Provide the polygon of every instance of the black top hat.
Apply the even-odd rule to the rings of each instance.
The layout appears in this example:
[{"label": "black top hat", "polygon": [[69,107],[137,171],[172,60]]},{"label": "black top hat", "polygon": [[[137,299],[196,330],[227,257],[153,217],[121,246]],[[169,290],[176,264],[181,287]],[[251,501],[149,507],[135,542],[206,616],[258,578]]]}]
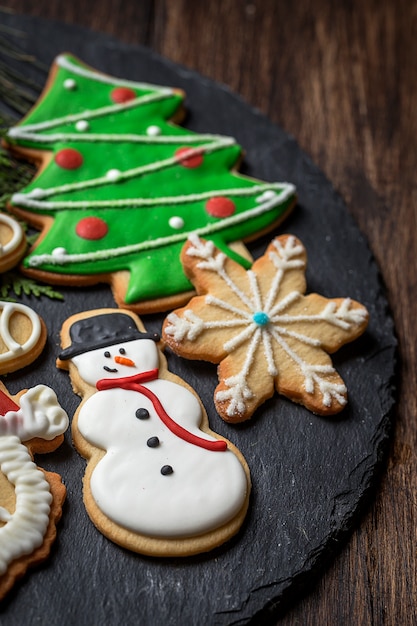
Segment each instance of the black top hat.
[{"label": "black top hat", "polygon": [[117,311],[110,314],[102,314],[78,320],[71,325],[70,330],[71,345],[67,348],[63,350],[59,356],[59,360],[66,360],[83,353],[124,342],[140,339],[151,339],[158,342],[160,338],[157,333],[146,333],[139,331],[134,321],[129,315]]}]

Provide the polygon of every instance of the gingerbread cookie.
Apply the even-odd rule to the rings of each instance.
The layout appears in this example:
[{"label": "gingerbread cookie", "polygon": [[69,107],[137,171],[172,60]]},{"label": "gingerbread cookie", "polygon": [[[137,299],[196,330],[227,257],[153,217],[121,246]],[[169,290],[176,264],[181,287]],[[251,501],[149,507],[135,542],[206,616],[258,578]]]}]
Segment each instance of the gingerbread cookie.
[{"label": "gingerbread cookie", "polygon": [[7,271],[16,265],[24,255],[27,246],[25,236],[22,228],[18,222],[12,217],[4,213],[0,213],[0,273]]},{"label": "gingerbread cookie", "polygon": [[31,363],[39,356],[43,349],[47,338],[47,332],[46,327],[43,321],[34,310],[23,304],[4,301],[0,301],[0,374],[10,373],[22,368]]},{"label": "gingerbread cookie", "polygon": [[166,362],[157,344],[159,337],[146,332],[139,319],[133,313],[111,309],[102,309],[75,315],[65,321],[62,331],[62,351],[57,362],[58,366],[69,370],[74,390],[84,398],[73,420],[72,431],[75,445],[88,462],[84,482],[84,501],[89,515],[98,529],[111,540],[130,550],[153,556],[185,556],[207,551],[225,542],[239,530],[247,511],[250,488],[249,470],[241,453],[228,441],[209,430],[206,414],[197,396],[185,382],[167,370]]},{"label": "gingerbread cookie", "polygon": [[33,453],[46,453],[54,450],[63,442],[63,435],[68,425],[68,418],[65,412],[60,406],[52,389],[43,385],[38,385],[13,397],[8,393],[4,385],[0,382],[0,600],[4,597],[17,579],[23,576],[28,568],[46,559],[56,536],[56,525],[61,516],[66,491],[59,475],[39,469],[33,461]]},{"label": "gingerbread cookie", "polygon": [[238,174],[236,169],[241,157],[241,149],[232,138],[209,134],[201,135],[175,125],[183,118],[182,103],[185,94],[178,90],[118,79],[95,71],[68,54],[56,58],[44,92],[35,107],[19,125],[8,131],[8,146],[18,153],[41,164],[37,177],[22,191],[12,196],[10,209],[43,231],[23,265],[25,272],[49,283],[79,285],[107,282],[111,284],[117,304],[141,313],[168,309],[187,301],[192,286],[182,271],[178,255],[189,233],[193,232],[212,240],[234,259],[249,267],[246,249],[236,251],[235,242],[249,241],[275,227],[295,204],[295,187],[287,183],[264,183]]},{"label": "gingerbread cookie", "polygon": [[163,326],[163,338],[175,353],[190,359],[202,359],[218,364],[219,383],[214,396],[217,411],[226,421],[239,422],[250,418],[257,407],[276,391],[320,415],[334,414],[346,406],[347,390],[342,380],[334,368],[328,355],[359,336],[367,326],[368,314],[363,306],[348,298],[327,299],[317,294],[305,295],[306,285],[305,277],[306,253],[302,243],[294,237],[286,235],[274,239],[263,256],[254,263],[252,269],[247,272],[209,242],[192,235],[184,247],[181,257],[184,269],[199,294],[184,307],[168,315]]}]

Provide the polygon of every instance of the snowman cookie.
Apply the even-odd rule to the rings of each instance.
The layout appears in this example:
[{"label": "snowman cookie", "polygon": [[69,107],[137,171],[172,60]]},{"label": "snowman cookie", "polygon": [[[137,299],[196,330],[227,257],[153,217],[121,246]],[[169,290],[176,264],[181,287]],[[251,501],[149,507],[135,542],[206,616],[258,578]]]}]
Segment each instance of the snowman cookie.
[{"label": "snowman cookie", "polygon": [[39,385],[12,397],[0,382],[0,600],[4,597],[17,579],[24,575],[28,568],[46,559],[56,536],[56,525],[61,516],[66,491],[59,475],[39,469],[33,460],[33,454],[50,452],[56,449],[63,441],[63,434],[68,426],[68,417],[57,401],[55,393],[46,385]]},{"label": "snowman cookie", "polygon": [[239,530],[248,508],[250,485],[249,471],[243,456],[230,442],[210,431],[206,414],[198,397],[186,383],[168,371],[165,358],[158,348],[159,335],[146,333],[138,317],[133,312],[110,309],[100,309],[71,316],[63,325],[61,336],[63,349],[57,361],[58,367],[69,370],[74,390],[84,398],[74,417],[72,429],[75,446],[88,462],[84,482],[84,500],[89,516],[100,531],[116,543],[135,552],[155,556],[185,556],[207,551],[225,542]]}]

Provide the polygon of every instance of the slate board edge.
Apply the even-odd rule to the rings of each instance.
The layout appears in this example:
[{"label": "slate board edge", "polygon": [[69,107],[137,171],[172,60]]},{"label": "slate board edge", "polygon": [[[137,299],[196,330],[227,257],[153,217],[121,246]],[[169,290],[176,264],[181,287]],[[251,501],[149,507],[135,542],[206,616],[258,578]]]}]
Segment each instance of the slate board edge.
[{"label": "slate board edge", "polygon": [[[387,384],[388,390],[386,404],[386,411],[382,418],[383,427],[380,440],[375,451],[375,461],[374,468],[365,481],[363,491],[358,498],[358,507],[353,514],[345,519],[344,527],[340,528],[328,541],[337,552],[340,543],[345,541],[350,533],[349,527],[352,519],[358,518],[362,513],[366,504],[366,498],[375,486],[375,479],[381,470],[391,429],[391,419],[395,403],[395,366],[392,380]],[[306,577],[310,578],[312,573],[322,571],[329,557],[320,555],[308,563],[307,567],[295,574],[290,585],[285,579],[281,584],[283,589],[281,598],[279,602],[273,600],[263,609],[253,617],[254,623],[261,617],[272,616],[277,610],[282,611],[293,599],[296,593],[299,593],[301,585],[306,591]],[[248,105],[244,99],[232,92],[228,87],[202,77],[198,73],[183,67],[164,58],[143,46],[134,46],[122,43],[106,35],[100,35],[108,47],[118,47],[127,50],[134,48],[141,50],[155,59],[168,65],[174,70],[186,76],[202,81],[210,88],[220,88],[231,97],[251,108],[252,112],[266,120],[266,117],[260,111]],[[388,307],[388,303],[385,300],[382,276],[367,244],[369,250],[370,264],[369,269],[377,274],[380,287],[378,298],[380,305]],[[45,23],[46,19],[26,18],[19,18],[24,21]],[[393,361],[396,360],[396,341],[390,347]],[[71,30],[75,27],[56,22],[57,27]],[[310,158],[302,151],[307,164],[315,165]],[[244,617],[244,621],[239,619],[230,623],[237,624],[248,623]],[[92,32],[87,29],[76,26],[77,31]],[[321,173],[323,183],[330,184],[327,178]],[[334,192],[338,202],[343,202],[339,194]],[[294,139],[289,137],[289,141],[296,143]],[[98,33],[93,33],[96,38]]]}]

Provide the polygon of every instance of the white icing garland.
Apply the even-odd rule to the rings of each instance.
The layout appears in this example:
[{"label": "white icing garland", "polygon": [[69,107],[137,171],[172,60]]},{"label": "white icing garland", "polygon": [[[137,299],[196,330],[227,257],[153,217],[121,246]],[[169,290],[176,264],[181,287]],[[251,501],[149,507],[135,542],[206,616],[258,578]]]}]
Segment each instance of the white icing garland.
[{"label": "white icing garland", "polygon": [[[107,84],[140,89],[144,90],[148,89],[153,90],[157,89],[154,85],[143,82],[137,82],[126,79],[121,79],[91,70],[85,67],[82,67],[74,63],[65,55],[61,54],[56,59],[56,63],[62,68],[72,72],[77,75],[93,80]],[[166,88],[157,88],[161,91],[173,93],[173,90]]]},{"label": "white icing garland", "polygon": [[174,312],[167,316],[168,324],[165,329],[166,334],[179,343],[184,340],[194,341],[207,329],[237,328],[237,333],[224,343],[223,348],[229,354],[249,339],[249,345],[244,362],[239,372],[223,381],[228,388],[216,393],[216,400],[229,402],[227,413],[230,417],[246,412],[246,401],[254,397],[250,387],[249,376],[257,351],[262,348],[267,364],[267,370],[270,376],[278,376],[279,368],[274,356],[273,343],[277,344],[298,367],[303,376],[305,392],[313,395],[317,389],[321,392],[323,406],[330,407],[333,399],[342,405],[346,403],[346,385],[325,380],[325,376],[336,372],[331,365],[309,364],[288,343],[285,338],[290,337],[305,345],[321,347],[321,341],[293,331],[286,326],[300,322],[314,323],[323,320],[336,327],[346,330],[366,319],[367,313],[365,308],[351,308],[351,302],[348,297],[338,306],[331,301],[317,314],[291,314],[286,312],[290,306],[302,297],[301,293],[293,291],[274,304],[278,296],[281,283],[286,271],[304,268],[305,262],[299,258],[304,248],[296,242],[294,237],[289,237],[284,246],[277,239],[272,242],[277,252],[271,252],[269,256],[276,270],[264,302],[259,288],[258,279],[254,272],[248,271],[249,290],[247,294],[235,283],[224,267],[226,257],[214,247],[213,242],[203,242],[194,234],[188,238],[193,245],[186,250],[188,255],[201,259],[196,267],[215,273],[228,288],[241,301],[241,307],[209,294],[205,298],[206,306],[224,310],[233,315],[233,319],[204,321],[190,309],[186,309],[181,318]]},{"label": "white icing garland", "polygon": [[[268,183],[251,187],[214,190],[207,192],[196,193],[184,195],[153,198],[132,198],[108,200],[98,200],[93,202],[84,200],[77,201],[71,200],[49,202],[36,200],[45,196],[44,192],[49,190],[37,188],[25,194],[17,193],[12,196],[14,204],[30,208],[46,210],[66,209],[74,210],[93,207],[102,208],[124,208],[133,207],[137,208],[164,205],[184,204],[206,200],[211,198],[224,196],[231,197],[255,196],[258,204],[275,201],[275,204],[268,204],[268,208],[272,208],[290,197],[295,191],[295,187],[288,183]],[[264,193],[265,189],[272,192],[269,196]]]},{"label": "white icing garland", "polygon": [[[104,259],[113,258],[141,251],[157,248],[174,243],[184,241],[193,233],[199,236],[203,236],[210,235],[224,229],[225,225],[230,226],[243,222],[252,217],[259,216],[278,204],[277,200],[271,200],[259,205],[242,213],[233,215],[220,221],[186,232],[172,234],[166,237],[161,237],[150,240],[124,246],[87,253],[54,255],[52,254],[33,255],[29,260],[30,267],[36,267],[45,263],[56,265],[63,265],[69,263],[79,263]],[[287,187],[278,198],[287,198],[291,196],[294,188],[290,185]]]}]

